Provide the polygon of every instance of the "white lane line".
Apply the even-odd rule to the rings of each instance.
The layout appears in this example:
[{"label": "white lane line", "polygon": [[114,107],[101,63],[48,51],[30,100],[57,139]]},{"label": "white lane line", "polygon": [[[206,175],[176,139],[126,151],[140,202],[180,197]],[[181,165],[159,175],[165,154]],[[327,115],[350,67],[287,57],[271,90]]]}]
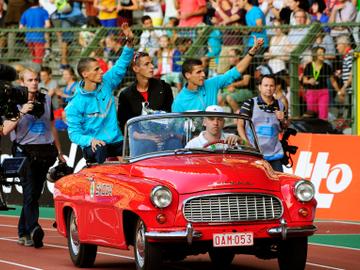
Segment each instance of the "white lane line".
[{"label": "white lane line", "polygon": [[349,250],[360,251],[360,249],[358,248],[354,248],[342,246],[331,245],[323,244],[313,243],[309,243],[309,245],[318,246],[328,247],[332,248],[345,249]]},{"label": "white lane line", "polygon": [[325,265],[318,264],[309,262],[308,262],[305,264],[318,267],[327,269],[338,270],[346,270],[343,268],[338,268]]},{"label": "white lane line", "polygon": [[[127,256],[123,255],[116,254],[104,252],[97,252],[97,254],[99,254],[107,256],[116,257],[130,260],[134,260],[134,257]],[[67,246],[57,245],[52,244],[48,244],[44,243],[44,246],[57,248],[67,250],[68,248]],[[12,239],[15,237],[10,237],[8,238],[0,238],[0,242],[1,240],[6,241],[15,242],[17,241],[17,237],[16,239]]]},{"label": "white lane line", "polygon": [[44,270],[41,268],[31,267],[31,266],[20,264],[14,262],[3,260],[0,259],[0,263],[2,263],[12,265],[17,266],[28,269],[37,270]]}]

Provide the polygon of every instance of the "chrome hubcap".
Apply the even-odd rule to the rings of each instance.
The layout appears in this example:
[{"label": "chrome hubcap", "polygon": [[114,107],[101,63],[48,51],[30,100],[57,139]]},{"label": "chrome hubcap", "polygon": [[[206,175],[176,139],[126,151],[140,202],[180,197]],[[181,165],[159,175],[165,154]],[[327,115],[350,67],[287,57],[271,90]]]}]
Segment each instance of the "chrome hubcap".
[{"label": "chrome hubcap", "polygon": [[71,214],[70,223],[70,233],[69,238],[70,236],[71,250],[73,251],[74,255],[78,255],[80,247],[79,237],[78,234],[78,230],[76,220],[74,213]]},{"label": "chrome hubcap", "polygon": [[145,260],[145,228],[143,222],[141,222],[141,224],[137,230],[136,235],[136,244],[135,242],[136,248],[136,256],[138,265],[142,268],[144,266]]}]

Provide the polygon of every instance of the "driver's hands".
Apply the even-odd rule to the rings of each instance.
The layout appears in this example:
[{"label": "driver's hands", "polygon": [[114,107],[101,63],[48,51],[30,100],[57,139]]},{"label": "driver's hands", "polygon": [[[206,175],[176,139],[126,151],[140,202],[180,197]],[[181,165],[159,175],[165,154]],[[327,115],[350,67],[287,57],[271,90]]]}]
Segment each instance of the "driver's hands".
[{"label": "driver's hands", "polygon": [[147,135],[146,139],[153,141],[156,143],[160,143],[162,141],[161,136],[155,135]]},{"label": "driver's hands", "polygon": [[95,152],[98,146],[104,146],[107,144],[104,141],[96,139],[93,139],[91,142],[91,148],[93,152]]},{"label": "driver's hands", "polygon": [[225,139],[225,143],[229,145],[235,145],[239,140],[240,142],[240,137],[236,135],[230,135]]}]

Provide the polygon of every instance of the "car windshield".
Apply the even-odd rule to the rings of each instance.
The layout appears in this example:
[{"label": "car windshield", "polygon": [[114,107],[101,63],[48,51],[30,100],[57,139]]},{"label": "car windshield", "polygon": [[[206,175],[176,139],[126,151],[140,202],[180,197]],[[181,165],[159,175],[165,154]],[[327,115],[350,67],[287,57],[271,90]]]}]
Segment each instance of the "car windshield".
[{"label": "car windshield", "polygon": [[[126,128],[124,143],[124,158],[128,159],[157,154],[178,154],[200,152],[211,152],[215,153],[234,152],[244,153],[261,154],[258,145],[253,126],[250,120],[234,114],[220,113],[196,112],[190,113],[174,114],[176,113],[146,115],[134,118],[128,121]],[[237,121],[243,121],[245,128],[246,140],[240,137],[238,132],[237,125]]]}]

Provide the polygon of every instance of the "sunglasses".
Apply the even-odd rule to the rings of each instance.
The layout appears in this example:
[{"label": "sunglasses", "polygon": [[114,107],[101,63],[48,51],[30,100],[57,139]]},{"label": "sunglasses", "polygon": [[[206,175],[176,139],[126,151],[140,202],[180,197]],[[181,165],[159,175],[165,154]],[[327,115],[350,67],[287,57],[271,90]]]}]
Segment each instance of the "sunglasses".
[{"label": "sunglasses", "polygon": [[136,52],[135,53],[133,57],[133,61],[132,59],[133,64],[136,64],[137,65],[140,58],[142,57],[149,56],[149,54],[145,52],[138,52],[140,51]]}]

